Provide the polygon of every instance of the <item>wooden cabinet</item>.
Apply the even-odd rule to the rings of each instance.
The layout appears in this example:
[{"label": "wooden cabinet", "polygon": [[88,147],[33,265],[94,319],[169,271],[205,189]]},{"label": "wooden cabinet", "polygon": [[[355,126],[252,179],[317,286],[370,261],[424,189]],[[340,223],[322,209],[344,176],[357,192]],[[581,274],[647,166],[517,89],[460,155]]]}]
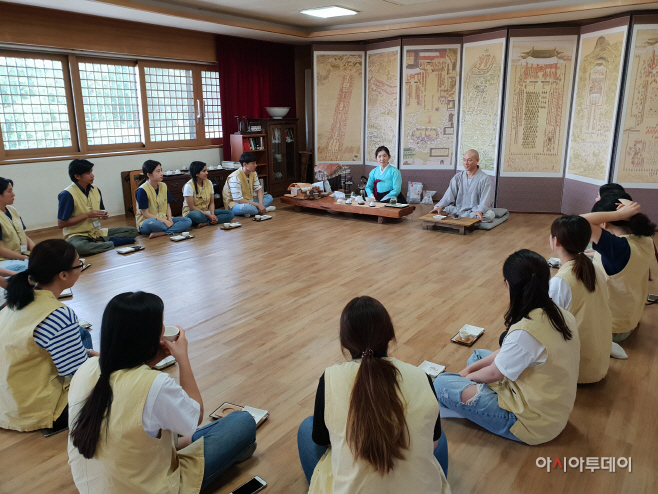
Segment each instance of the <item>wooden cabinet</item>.
[{"label": "wooden cabinet", "polygon": [[[181,216],[184,203],[183,190],[184,185],[192,178],[187,174],[178,174],[176,175],[164,175],[163,181],[167,186],[173,200],[171,204],[172,216]],[[143,182],[144,177],[141,170],[126,172],[122,172],[122,182],[124,190],[124,198],[130,197],[132,202],[130,206],[126,207],[126,217],[134,216],[137,207],[135,195],[137,189]],[[208,178],[213,185],[215,195],[219,194],[219,197],[215,197],[215,209],[222,209],[223,205],[222,190],[229,174],[234,170],[208,170]]]},{"label": "wooden cabinet", "polygon": [[267,156],[269,183],[268,192],[275,197],[284,195],[287,191],[289,185],[300,180],[299,173],[298,130],[298,119],[260,119],[261,125],[267,136]]}]

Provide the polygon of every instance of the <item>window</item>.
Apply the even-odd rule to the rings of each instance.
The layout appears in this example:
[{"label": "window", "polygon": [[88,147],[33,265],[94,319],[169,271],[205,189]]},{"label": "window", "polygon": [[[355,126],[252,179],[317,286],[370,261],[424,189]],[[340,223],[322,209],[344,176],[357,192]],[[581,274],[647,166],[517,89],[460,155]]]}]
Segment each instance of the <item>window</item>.
[{"label": "window", "polygon": [[222,138],[221,106],[220,97],[220,91],[219,76],[218,72],[202,71],[202,89],[203,93],[204,109],[205,137],[209,139],[218,138]]},{"label": "window", "polygon": [[62,60],[16,56],[0,56],[0,126],[4,148],[6,152],[51,148],[69,148],[73,146],[70,109],[72,105],[68,103],[65,72]]},{"label": "window", "polygon": [[150,138],[152,142],[167,141],[196,140],[195,104],[192,70],[164,68],[144,67],[147,101]]},{"label": "window", "polygon": [[135,66],[94,63],[79,63],[80,84],[83,101],[87,140],[88,146],[136,143],[142,143],[139,96]]}]

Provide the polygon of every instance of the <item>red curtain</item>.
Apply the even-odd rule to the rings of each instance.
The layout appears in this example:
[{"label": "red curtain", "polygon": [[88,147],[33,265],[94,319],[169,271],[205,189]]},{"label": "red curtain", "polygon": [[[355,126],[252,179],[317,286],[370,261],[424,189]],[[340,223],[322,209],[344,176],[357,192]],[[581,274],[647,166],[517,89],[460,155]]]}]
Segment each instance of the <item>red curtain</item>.
[{"label": "red curtain", "polygon": [[291,107],[286,117],[296,118],[295,97],[295,63],[294,46],[289,45],[235,37],[218,35],[216,39],[220,82],[223,136],[223,153],[225,160],[231,160],[230,135],[239,130],[235,116],[246,116],[250,118],[270,118],[265,110],[265,106],[276,106]]}]

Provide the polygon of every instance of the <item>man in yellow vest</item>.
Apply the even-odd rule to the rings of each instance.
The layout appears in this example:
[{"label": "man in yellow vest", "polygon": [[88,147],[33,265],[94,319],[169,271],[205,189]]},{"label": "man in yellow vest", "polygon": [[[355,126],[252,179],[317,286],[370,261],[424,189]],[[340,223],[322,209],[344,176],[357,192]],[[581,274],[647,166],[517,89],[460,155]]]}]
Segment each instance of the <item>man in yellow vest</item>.
[{"label": "man in yellow vest", "polygon": [[247,217],[273,211],[276,209],[272,204],[273,200],[272,196],[264,193],[256,172],[257,164],[255,155],[249,151],[241,155],[239,160],[241,165],[241,168],[230,174],[223,188],[223,199],[225,207],[235,215],[239,215]]},{"label": "man in yellow vest", "polygon": [[86,256],[96,254],[110,250],[115,247],[134,243],[139,231],[133,227],[101,228],[101,219],[106,219],[109,215],[105,210],[100,190],[93,185],[94,179],[93,168],[95,164],[83,159],[75,159],[69,165],[69,173],[72,183],[63,191],[59,194],[58,227],[63,229],[64,238],[73,245],[80,256]]}]

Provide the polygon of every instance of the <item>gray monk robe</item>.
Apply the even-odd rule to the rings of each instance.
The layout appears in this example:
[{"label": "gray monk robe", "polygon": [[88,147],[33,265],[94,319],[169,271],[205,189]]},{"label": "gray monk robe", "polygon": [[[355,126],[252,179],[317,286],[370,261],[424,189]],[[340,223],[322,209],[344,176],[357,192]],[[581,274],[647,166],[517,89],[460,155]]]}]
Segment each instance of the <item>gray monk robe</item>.
[{"label": "gray monk robe", "polygon": [[465,170],[457,174],[451,179],[449,187],[442,198],[434,207],[443,207],[442,211],[450,215],[458,214],[461,217],[474,217],[475,211],[480,211],[483,215],[483,222],[491,222],[496,217],[492,208],[494,200],[494,190],[490,178],[479,168],[473,177],[469,178]]}]

